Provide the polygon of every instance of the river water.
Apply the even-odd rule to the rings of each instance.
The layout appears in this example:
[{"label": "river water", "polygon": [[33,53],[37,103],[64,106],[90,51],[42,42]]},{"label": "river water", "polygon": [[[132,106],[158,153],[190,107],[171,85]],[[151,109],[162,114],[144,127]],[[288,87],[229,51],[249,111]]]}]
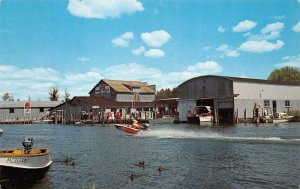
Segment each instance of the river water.
[{"label": "river water", "polygon": [[[183,124],[165,125],[151,125],[151,131],[142,131],[136,135],[131,135],[115,129],[113,125],[90,125],[72,126],[50,125],[0,125],[4,132],[0,140],[0,149],[14,148],[22,148],[21,142],[24,136],[34,137],[34,148],[49,147],[52,151],[53,164],[42,179],[29,184],[29,188],[157,188],[273,188],[299,188],[300,182],[300,123],[284,123],[282,124],[262,124],[258,126],[251,124],[238,124],[234,126],[201,127],[194,125]],[[75,166],[60,162],[67,158],[74,158]],[[140,161],[145,161],[145,168],[134,165]],[[130,174],[137,175],[134,179],[130,178]],[[159,166],[164,167],[163,171],[158,171]]]}]

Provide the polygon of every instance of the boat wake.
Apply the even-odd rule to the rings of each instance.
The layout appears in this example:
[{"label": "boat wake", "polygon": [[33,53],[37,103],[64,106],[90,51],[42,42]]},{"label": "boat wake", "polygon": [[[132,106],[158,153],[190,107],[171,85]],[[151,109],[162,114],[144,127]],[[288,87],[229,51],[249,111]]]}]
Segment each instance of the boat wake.
[{"label": "boat wake", "polygon": [[279,137],[267,137],[241,136],[232,136],[224,134],[206,131],[188,131],[172,129],[161,129],[157,130],[153,130],[150,132],[141,132],[136,136],[139,137],[153,137],[161,139],[171,138],[178,139],[200,139],[226,141],[237,141],[244,142],[263,143],[287,143],[300,144],[300,139],[296,138],[287,139]]}]

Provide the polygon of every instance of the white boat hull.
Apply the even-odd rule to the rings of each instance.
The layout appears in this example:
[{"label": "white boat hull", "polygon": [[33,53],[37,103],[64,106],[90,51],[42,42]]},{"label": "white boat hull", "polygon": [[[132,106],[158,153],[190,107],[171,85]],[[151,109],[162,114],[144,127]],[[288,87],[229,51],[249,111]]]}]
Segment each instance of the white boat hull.
[{"label": "white boat hull", "polygon": [[25,155],[27,154],[20,156],[1,156],[1,152],[0,155],[0,167],[2,166],[15,168],[26,169],[41,169],[49,167],[52,163],[51,156],[50,158],[50,153],[39,155]]},{"label": "white boat hull", "polygon": [[199,119],[200,123],[203,122],[212,122],[213,120],[213,116],[199,116]]},{"label": "white boat hull", "polygon": [[283,123],[291,121],[292,118],[288,118],[284,119],[273,119],[273,123]]}]

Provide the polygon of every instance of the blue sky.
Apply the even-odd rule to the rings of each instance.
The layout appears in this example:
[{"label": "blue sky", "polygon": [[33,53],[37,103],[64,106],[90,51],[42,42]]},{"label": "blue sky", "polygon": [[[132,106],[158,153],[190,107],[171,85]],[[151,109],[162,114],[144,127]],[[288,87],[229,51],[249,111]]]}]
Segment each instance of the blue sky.
[{"label": "blue sky", "polygon": [[61,100],[65,90],[69,91],[72,96],[86,95],[95,84],[102,79],[135,80],[156,84],[157,89],[166,88],[172,88],[191,78],[207,74],[266,79],[273,69],[288,65],[300,68],[300,0],[146,0],[0,0],[0,94],[7,92],[13,95],[15,99],[25,100],[30,96],[32,100],[47,100],[49,88],[55,86],[59,87]]}]

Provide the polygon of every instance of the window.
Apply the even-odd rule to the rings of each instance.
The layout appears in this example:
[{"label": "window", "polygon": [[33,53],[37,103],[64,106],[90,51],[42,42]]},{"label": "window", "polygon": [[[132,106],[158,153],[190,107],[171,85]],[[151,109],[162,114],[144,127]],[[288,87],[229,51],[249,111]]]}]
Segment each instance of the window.
[{"label": "window", "polygon": [[270,107],[270,101],[268,100],[264,100],[264,107]]},{"label": "window", "polygon": [[290,107],[290,102],[291,101],[287,100],[285,102],[285,107]]},{"label": "window", "polygon": [[14,113],[14,108],[9,108],[9,113]]},{"label": "window", "polygon": [[40,108],[40,112],[44,112],[44,107],[40,107],[39,110]]}]

